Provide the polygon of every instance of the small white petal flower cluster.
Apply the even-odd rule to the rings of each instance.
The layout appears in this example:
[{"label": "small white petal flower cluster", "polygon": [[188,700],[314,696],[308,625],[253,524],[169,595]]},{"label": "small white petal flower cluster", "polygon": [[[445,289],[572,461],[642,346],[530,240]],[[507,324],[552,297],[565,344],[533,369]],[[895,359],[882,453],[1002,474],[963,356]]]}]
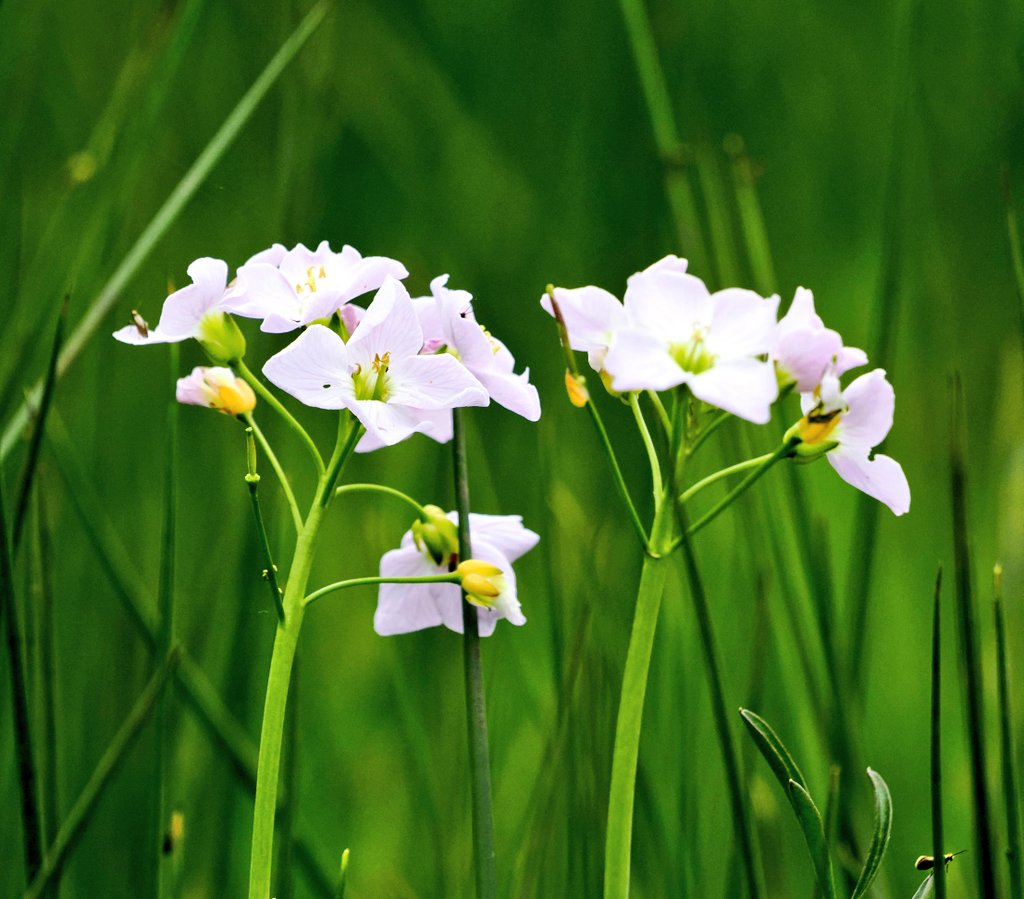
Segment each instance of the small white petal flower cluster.
[{"label": "small white petal flower cluster", "polygon": [[[897,516],[909,510],[909,486],[899,464],[887,456],[870,454],[889,432],[893,420],[894,394],[882,368],[869,372],[842,389],[839,376],[869,362],[863,350],[844,346],[840,334],[826,327],[815,311],[812,292],[799,287],[787,313],[778,320],[779,296],[763,297],[747,289],[730,288],[711,293],[702,280],[687,272],[687,261],[670,255],[628,278],[624,301],[594,285],[575,289],[554,288],[552,294],[567,328],[571,349],[586,352],[591,366],[613,392],[662,391],[685,384],[696,399],[757,424],[768,423],[775,400],[792,389],[800,394],[804,417],[789,433],[802,439],[799,455],[825,454],[842,479],[887,505]],[[548,314],[554,314],[550,295],[540,300]]]},{"label": "small white petal flower cluster", "polygon": [[[533,422],[540,417],[540,401],[527,372],[514,374],[515,361],[505,346],[475,321],[470,293],[446,288],[447,275],[431,283],[431,296],[413,300],[401,281],[409,275],[404,265],[390,257],[364,257],[350,245],[335,253],[325,240],[313,252],[301,244],[289,250],[278,243],[248,259],[229,286],[226,262],[202,257],[187,268],[193,283],[167,297],[157,326],[150,329],[136,312],[132,323],[114,333],[114,338],[134,346],[197,339],[219,365],[234,366],[244,354],[245,342],[230,316],[260,319],[263,332],[281,333],[304,329],[297,339],[267,361],[262,370],[272,383],[311,407],[349,410],[367,429],[357,449],[363,452],[395,444],[420,431],[443,443],[452,437],[451,410],[456,407],[488,405],[491,399]],[[209,405],[206,393],[181,387],[179,399]],[[375,295],[365,310],[350,301],[373,291]]]}]

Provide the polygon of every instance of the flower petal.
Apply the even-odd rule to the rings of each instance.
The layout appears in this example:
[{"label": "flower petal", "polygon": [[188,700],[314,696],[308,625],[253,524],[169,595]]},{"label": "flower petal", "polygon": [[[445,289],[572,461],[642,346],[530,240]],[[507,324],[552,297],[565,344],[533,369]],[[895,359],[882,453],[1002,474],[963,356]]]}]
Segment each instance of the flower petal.
[{"label": "flower petal", "polygon": [[226,294],[227,264],[222,260],[205,257],[195,260],[188,268],[188,273],[194,283],[173,293],[165,300],[158,325],[156,329],[170,341],[187,339],[194,336],[201,320],[207,312],[218,307]]},{"label": "flower petal", "polygon": [[707,288],[702,279],[663,266],[635,274],[628,279],[624,302],[624,307],[632,325],[658,335],[670,342],[685,342],[691,338],[694,330],[704,328],[711,323],[714,306]]},{"label": "flower petal", "polygon": [[449,353],[430,356],[413,356],[392,359],[388,373],[389,395],[387,403],[424,409],[436,409],[488,405],[489,399],[486,391],[477,379]]},{"label": "flower petal", "polygon": [[[589,351],[608,347],[611,332],[628,324],[622,303],[614,295],[596,286],[587,286],[573,289],[555,288],[554,295],[568,330],[571,349],[578,351]],[[554,315],[550,298],[546,293],[541,299],[541,305],[549,314]]]},{"label": "flower petal", "polygon": [[626,391],[650,389],[660,391],[675,386],[687,380],[689,376],[671,357],[664,340],[647,330],[625,329],[616,334],[604,362],[604,368],[613,376],[612,388],[617,391]]},{"label": "flower petal", "polygon": [[713,293],[714,309],[709,333],[707,339],[708,351],[722,358],[733,358],[757,355],[771,351],[775,336],[776,320],[779,297],[774,295],[767,299],[752,291],[739,288],[730,288]]},{"label": "flower petal", "polygon": [[376,354],[383,357],[388,352],[393,359],[417,355],[423,344],[423,334],[407,290],[401,282],[387,276],[347,344],[352,358],[371,362]]},{"label": "flower petal", "polygon": [[691,377],[689,384],[691,390],[698,399],[729,412],[739,417],[757,424],[764,424],[770,420],[770,408],[779,393],[773,364],[752,358],[741,358],[732,360],[718,361],[711,369]]},{"label": "flower petal", "polygon": [[843,399],[848,407],[836,429],[836,437],[841,443],[868,449],[881,443],[890,430],[893,422],[895,398],[893,388],[886,378],[884,369],[876,369],[855,379],[843,392]]},{"label": "flower petal", "polygon": [[[476,555],[476,543],[481,540],[493,546],[505,556],[509,562],[513,562],[534,547],[540,539],[539,535],[523,526],[521,515],[494,515],[470,512],[471,541]],[[454,523],[458,523],[458,512],[450,512],[447,517]]]},{"label": "flower petal", "polygon": [[322,325],[312,325],[288,346],[269,359],[263,367],[263,373],[271,382],[309,406],[326,409],[339,409],[352,404],[355,394],[350,371],[351,367],[346,346],[338,335]]},{"label": "flower petal", "polygon": [[863,492],[887,505],[895,515],[901,515],[910,510],[910,491],[908,482],[900,464],[888,456],[881,454],[869,458],[866,452],[856,447],[841,445],[827,454],[827,458],[842,479]]},{"label": "flower petal", "polygon": [[[379,635],[386,636],[407,633],[441,625],[445,621],[441,609],[452,604],[453,597],[457,609],[461,602],[458,587],[452,584],[381,584],[378,594],[378,603],[374,618],[374,629]],[[431,563],[414,545],[386,552],[380,562],[380,577],[421,577],[441,573],[441,569]]]}]

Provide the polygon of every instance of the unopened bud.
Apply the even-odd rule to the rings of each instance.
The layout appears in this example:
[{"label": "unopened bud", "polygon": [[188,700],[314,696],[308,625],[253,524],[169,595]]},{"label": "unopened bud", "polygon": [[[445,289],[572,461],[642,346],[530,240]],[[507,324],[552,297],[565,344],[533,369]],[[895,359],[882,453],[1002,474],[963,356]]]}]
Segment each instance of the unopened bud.
[{"label": "unopened bud", "polygon": [[567,369],[565,375],[565,384],[569,400],[576,408],[584,408],[589,400],[589,393],[585,385],[585,380],[583,376],[579,375],[575,375]]},{"label": "unopened bud", "polygon": [[491,563],[476,559],[469,559],[460,563],[456,569],[461,578],[462,587],[471,603],[486,608],[493,608],[496,600],[509,587],[501,569]]},{"label": "unopened bud", "polygon": [[428,555],[439,567],[447,567],[451,559],[458,555],[459,545],[457,526],[447,518],[443,510],[435,505],[429,504],[423,507],[426,518],[418,520],[412,524],[413,539],[418,549]]},{"label": "unopened bud", "polygon": [[232,317],[221,310],[214,310],[203,316],[199,326],[197,340],[214,363],[220,365],[233,365],[244,357],[246,350],[246,342],[244,336]]}]

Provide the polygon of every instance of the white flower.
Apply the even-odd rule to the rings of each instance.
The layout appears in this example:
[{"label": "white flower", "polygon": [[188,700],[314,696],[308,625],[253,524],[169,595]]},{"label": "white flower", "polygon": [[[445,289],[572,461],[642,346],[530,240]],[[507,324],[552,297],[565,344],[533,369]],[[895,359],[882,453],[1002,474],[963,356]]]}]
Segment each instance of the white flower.
[{"label": "white flower", "polygon": [[271,382],[309,406],[327,409],[348,408],[382,445],[392,445],[419,431],[429,431],[434,425],[420,410],[437,411],[460,406],[488,404],[487,393],[470,373],[450,354],[419,355],[424,339],[407,292],[401,283],[388,276],[347,343],[335,332],[321,325],[312,325],[290,345],[267,361],[262,370]]},{"label": "white flower", "polygon": [[208,407],[235,416],[251,411],[255,407],[256,398],[251,387],[243,379],[236,377],[232,369],[220,367],[195,367],[189,376],[177,379],[176,398],[181,403]]},{"label": "white flower", "polygon": [[190,338],[202,339],[204,327],[216,319],[222,319],[228,270],[226,262],[218,259],[203,257],[191,263],[186,271],[193,283],[169,295],[164,302],[160,318],[156,327],[148,328],[138,323],[129,325],[114,332],[113,336],[121,342],[134,345],[142,345],[184,341]]},{"label": "white flower", "polygon": [[313,252],[301,244],[289,250],[278,243],[252,257],[238,270],[236,281],[228,293],[224,308],[241,316],[262,319],[261,330],[273,333],[287,332],[316,321],[328,319],[351,299],[379,288],[388,276],[401,280],[409,274],[399,261],[385,257],[364,257],[348,244],[338,253],[331,251],[328,241],[323,241]]},{"label": "white flower", "polygon": [[623,305],[629,326],[614,332],[603,367],[612,376],[611,387],[615,391],[665,390],[685,383],[698,399],[755,423],[766,423],[770,417],[770,407],[779,393],[773,365],[760,357],[771,351],[774,340],[778,297],[764,298],[747,289],[729,288],[710,295],[702,280],[662,264],[630,277]]},{"label": "white flower", "polygon": [[835,331],[827,328],[815,311],[812,291],[798,287],[791,305],[785,316],[778,322],[771,356],[777,367],[779,382],[783,384],[794,383],[797,391],[801,393],[811,392],[819,385],[826,372],[831,371],[838,376],[853,368],[867,364],[868,359],[863,350],[843,346],[842,337]]},{"label": "white flower", "polygon": [[899,463],[886,455],[878,454],[871,456],[872,449],[886,437],[893,423],[895,396],[883,369],[876,369],[857,378],[844,390],[840,390],[838,378],[833,374],[826,375],[816,393],[802,395],[801,400],[804,417],[789,433],[799,435],[804,442],[797,447],[798,454],[805,457],[812,456],[816,447],[821,449],[832,466],[843,479],[853,486],[887,505],[897,515],[902,515],[910,509],[910,490],[906,477]]},{"label": "white flower", "polygon": [[[516,581],[512,563],[538,543],[539,535],[525,528],[520,516],[499,516],[471,513],[469,517],[474,560],[490,563],[502,572],[504,583],[497,596],[489,596],[492,607],[476,607],[480,636],[489,636],[494,630],[497,621],[503,618],[516,625],[526,623],[516,593]],[[382,584],[373,625],[378,634],[385,636],[405,633],[441,625],[459,633],[463,631],[461,588],[456,584],[438,583],[434,584]],[[411,530],[403,536],[400,548],[386,553],[380,561],[381,577],[419,577],[447,573],[448,568],[435,562],[428,553],[418,548]],[[452,511],[446,517],[456,523],[458,515]]]}]

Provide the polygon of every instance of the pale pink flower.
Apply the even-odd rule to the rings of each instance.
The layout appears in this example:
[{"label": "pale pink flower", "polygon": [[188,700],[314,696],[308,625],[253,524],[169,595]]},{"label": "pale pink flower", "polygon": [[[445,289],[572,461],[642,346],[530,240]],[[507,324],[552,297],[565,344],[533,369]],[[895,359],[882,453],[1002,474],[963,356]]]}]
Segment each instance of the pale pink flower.
[{"label": "pale pink flower", "polygon": [[419,355],[424,338],[405,286],[388,276],[346,344],[338,334],[323,325],[312,325],[291,344],[266,362],[263,371],[270,381],[307,405],[327,409],[348,408],[382,445],[393,445],[418,431],[429,432],[433,426],[419,410],[437,411],[458,406],[487,405],[489,396],[479,383],[451,354]]},{"label": "pale pink flower", "polygon": [[[497,621],[503,618],[516,625],[523,625],[525,621],[516,593],[516,581],[512,563],[538,543],[539,535],[523,526],[521,516],[499,516],[471,513],[469,517],[473,558],[494,564],[504,575],[505,589],[492,602],[492,608],[476,607],[481,637],[492,635]],[[435,584],[381,584],[373,627],[382,636],[401,634],[441,625],[459,633],[463,631],[463,617],[461,590],[457,584],[439,583]],[[380,562],[380,576],[385,577],[419,577],[447,573],[449,567],[435,562],[426,551],[418,549],[411,529],[402,538],[400,548],[385,553]],[[457,523],[457,513],[451,511],[446,518]]]},{"label": "pale pink flower", "polygon": [[[834,374],[827,375],[815,393],[802,395],[801,400],[804,417],[791,432],[799,435],[804,442],[801,446],[811,448],[819,445],[825,452],[827,459],[843,480],[886,505],[897,515],[902,515],[910,509],[910,492],[908,482],[900,464],[888,456],[870,453],[886,437],[893,423],[895,399],[894,392],[882,369],[876,369],[857,378],[843,390]],[[807,449],[797,449],[801,455],[808,455]]]},{"label": "pale pink flower", "polygon": [[181,403],[207,407],[232,415],[239,415],[251,411],[255,407],[256,398],[251,387],[243,379],[236,377],[231,369],[223,367],[195,367],[189,376],[177,379],[176,398]]},{"label": "pale pink flower", "polygon": [[399,261],[385,257],[364,257],[348,244],[338,254],[332,251],[327,241],[323,241],[314,251],[301,244],[289,250],[279,243],[251,257],[238,271],[236,281],[228,293],[224,308],[241,316],[262,319],[261,330],[272,333],[286,332],[314,322],[328,319],[351,299],[379,288],[386,277],[405,278],[409,273]]}]

